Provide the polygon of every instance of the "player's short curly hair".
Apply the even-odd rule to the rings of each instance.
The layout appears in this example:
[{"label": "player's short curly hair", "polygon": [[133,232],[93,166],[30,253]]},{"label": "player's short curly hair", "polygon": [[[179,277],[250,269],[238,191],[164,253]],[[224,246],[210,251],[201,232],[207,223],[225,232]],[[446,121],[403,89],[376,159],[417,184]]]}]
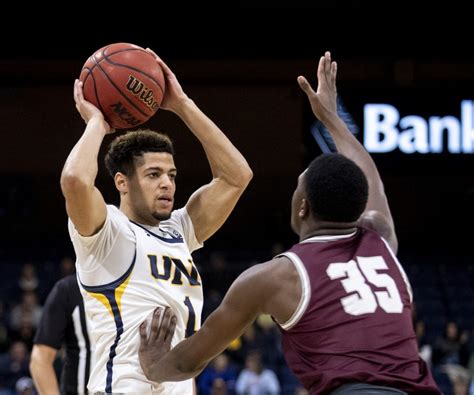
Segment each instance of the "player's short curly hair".
[{"label": "player's short curly hair", "polygon": [[304,186],[310,207],[314,215],[318,218],[322,220],[334,222],[352,222],[357,220],[365,209],[368,197],[368,184],[367,179],[360,167],[351,160],[342,155],[333,153],[321,155],[312,161],[304,175]]},{"label": "player's short curly hair", "polygon": [[109,146],[105,159],[105,164],[112,178],[118,171],[129,177],[133,176],[135,172],[135,160],[141,157],[144,153],[151,152],[165,152],[174,155],[174,150],[172,142],[167,135],[149,130],[139,130],[126,133],[114,139]]}]

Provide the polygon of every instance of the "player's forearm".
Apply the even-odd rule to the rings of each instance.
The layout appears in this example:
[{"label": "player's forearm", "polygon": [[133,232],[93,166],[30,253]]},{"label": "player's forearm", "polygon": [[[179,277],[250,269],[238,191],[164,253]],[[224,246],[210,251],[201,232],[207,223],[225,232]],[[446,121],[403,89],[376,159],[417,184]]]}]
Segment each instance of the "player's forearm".
[{"label": "player's forearm", "polygon": [[44,362],[32,362],[30,365],[30,371],[39,395],[60,395],[59,388],[55,372],[52,365]]},{"label": "player's forearm", "polygon": [[231,185],[242,187],[246,187],[253,176],[252,170],[243,156],[213,121],[206,116],[191,99],[186,99],[177,113],[201,143],[205,151],[214,177],[223,179]]},{"label": "player's forearm", "polygon": [[388,206],[382,181],[375,164],[372,158],[363,146],[354,136],[349,130],[343,120],[335,114],[332,114],[322,121],[328,129],[334,141],[338,152],[352,160],[360,167],[366,176],[369,184],[369,199],[367,205],[367,210],[371,210],[388,211]]},{"label": "player's forearm", "polygon": [[64,166],[61,177],[61,184],[63,191],[68,188],[73,188],[79,186],[84,186],[93,187],[98,170],[98,156],[100,148],[106,132],[102,121],[93,117],[88,123],[84,133],[69,155]]},{"label": "player's forearm", "polygon": [[196,354],[192,344],[192,339],[186,339],[180,343],[170,351],[161,359],[155,364],[148,369],[145,373],[147,378],[155,382],[176,381],[186,380],[197,376],[205,367],[208,362],[208,360],[201,359],[195,356]]}]

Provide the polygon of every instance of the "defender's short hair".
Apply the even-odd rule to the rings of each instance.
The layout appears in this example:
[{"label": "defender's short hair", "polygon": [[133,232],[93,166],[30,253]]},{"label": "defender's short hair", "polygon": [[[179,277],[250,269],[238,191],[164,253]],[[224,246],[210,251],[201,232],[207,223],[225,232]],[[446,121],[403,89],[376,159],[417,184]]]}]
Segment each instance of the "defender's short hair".
[{"label": "defender's short hair", "polygon": [[139,130],[126,133],[114,139],[110,145],[107,153],[105,157],[105,164],[112,178],[118,172],[124,173],[127,177],[131,177],[135,171],[135,160],[148,152],[165,152],[174,155],[174,150],[172,142],[168,136],[149,130]]},{"label": "defender's short hair", "polygon": [[336,222],[352,222],[357,220],[365,209],[368,197],[368,184],[366,176],[358,165],[351,160],[340,154],[333,153],[321,155],[312,161],[304,175],[304,184],[309,204],[314,215],[321,220]]}]

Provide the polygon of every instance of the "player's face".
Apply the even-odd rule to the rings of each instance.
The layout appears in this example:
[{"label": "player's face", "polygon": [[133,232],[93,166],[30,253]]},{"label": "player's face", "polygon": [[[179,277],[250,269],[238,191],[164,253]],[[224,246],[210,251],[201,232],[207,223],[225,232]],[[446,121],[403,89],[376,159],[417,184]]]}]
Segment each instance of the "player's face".
[{"label": "player's face", "polygon": [[291,210],[291,227],[294,232],[299,235],[301,226],[301,218],[298,214],[301,208],[302,201],[304,197],[303,188],[303,180],[305,172],[302,172],[298,178],[297,182],[297,186],[294,192],[292,197]]},{"label": "player's face", "polygon": [[140,217],[145,218],[151,216],[159,221],[165,220],[170,217],[173,206],[176,187],[175,180],[177,172],[172,155],[168,153],[160,152],[152,152],[143,154],[142,160],[136,162],[135,174],[130,181],[132,186],[129,190],[130,196],[130,202],[134,210]]}]

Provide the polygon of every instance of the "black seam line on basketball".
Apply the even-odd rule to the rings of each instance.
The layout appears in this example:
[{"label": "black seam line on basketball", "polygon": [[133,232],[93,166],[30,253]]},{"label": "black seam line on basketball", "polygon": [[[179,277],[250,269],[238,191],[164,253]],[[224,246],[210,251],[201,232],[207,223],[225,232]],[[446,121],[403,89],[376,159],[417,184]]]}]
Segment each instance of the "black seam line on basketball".
[{"label": "black seam line on basketball", "polygon": [[130,48],[119,50],[110,54],[111,55],[106,55],[105,52],[110,46],[110,44],[103,49],[101,53],[102,55],[102,60],[101,58],[98,62],[94,56],[95,53],[89,57],[96,63],[90,68],[84,67],[83,67],[81,71],[85,69],[89,69],[91,73],[93,69],[103,60],[108,56],[118,53],[129,51],[136,51],[147,52],[142,49],[138,48],[134,49],[135,48]]},{"label": "black seam line on basketball", "polygon": [[97,62],[97,66],[100,70],[106,77],[109,81],[115,88],[123,97],[124,99],[128,101],[130,105],[131,105],[141,114],[146,117],[149,117],[149,114],[147,114],[144,112],[129,99],[120,89],[112,80],[108,75],[103,69],[101,65],[98,63]]},{"label": "black seam line on basketball", "polygon": [[94,77],[92,73],[90,73],[93,82],[95,97],[96,95],[96,100],[98,104],[99,108],[99,110],[103,113],[101,114],[105,114],[104,109],[103,111],[103,106],[101,104],[98,93],[97,88],[96,82]]},{"label": "black seam line on basketball", "polygon": [[[101,104],[98,93],[97,88],[97,86],[95,78],[93,75],[92,71],[89,71],[89,76],[90,74],[93,82],[94,90],[94,91],[96,98],[97,104],[98,102],[99,109],[102,113],[104,115],[105,113]],[[97,60],[92,56],[93,63],[94,61],[96,65],[98,64]],[[83,86],[84,88],[85,83],[84,81]]]},{"label": "black seam line on basketball", "polygon": [[[89,73],[83,82],[84,85],[86,81],[88,76],[89,76],[97,65],[104,59],[104,55],[105,51],[110,45],[108,45],[103,49],[101,53],[103,58],[98,61],[97,60],[94,55],[95,55],[95,53],[88,58],[88,60],[91,59],[95,64],[91,67],[84,67],[81,69],[81,73],[84,70],[88,70],[89,72]],[[87,64],[87,61],[86,62]]]},{"label": "black seam line on basketball", "polygon": [[160,89],[163,95],[164,93],[164,89],[162,88],[160,83],[154,78],[148,74],[136,68],[125,64],[117,63],[109,59],[110,56],[106,56],[105,59],[108,63],[113,64],[111,65],[127,68],[133,70],[140,73],[144,75],[148,78],[152,80]]},{"label": "black seam line on basketball", "polygon": [[91,73],[91,69],[87,67],[84,67],[81,71],[82,74],[82,71],[87,70],[88,72],[88,73],[84,79],[83,83],[83,87],[84,86],[88,78]]}]

